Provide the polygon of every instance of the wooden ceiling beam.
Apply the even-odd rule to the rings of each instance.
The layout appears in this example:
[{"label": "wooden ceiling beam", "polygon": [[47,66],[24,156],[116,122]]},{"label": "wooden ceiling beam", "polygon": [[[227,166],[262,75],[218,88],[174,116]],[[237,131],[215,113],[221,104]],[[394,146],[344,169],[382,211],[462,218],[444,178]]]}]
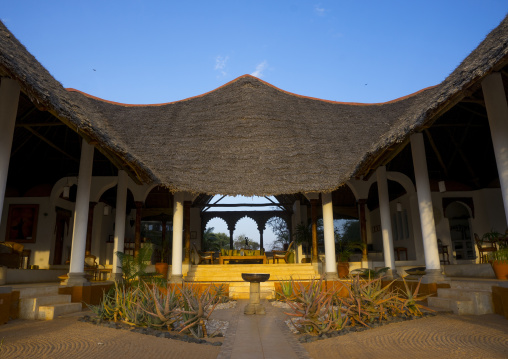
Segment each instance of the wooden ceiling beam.
[{"label": "wooden ceiling beam", "polygon": [[445,174],[446,178],[448,178],[448,172],[447,168],[439,151],[428,129],[427,129],[423,131],[426,134],[430,145],[437,157],[438,161],[442,168]]},{"label": "wooden ceiling beam", "polygon": [[60,126],[64,126],[66,125],[60,122],[52,122],[48,123],[40,122],[38,123],[16,123],[15,127],[45,127]]},{"label": "wooden ceiling beam", "polygon": [[65,151],[63,150],[51,141],[36,131],[34,130],[29,126],[23,126],[23,127],[34,135],[39,138],[51,147],[56,150],[60,152],[70,159],[79,163],[78,159],[72,156]]}]

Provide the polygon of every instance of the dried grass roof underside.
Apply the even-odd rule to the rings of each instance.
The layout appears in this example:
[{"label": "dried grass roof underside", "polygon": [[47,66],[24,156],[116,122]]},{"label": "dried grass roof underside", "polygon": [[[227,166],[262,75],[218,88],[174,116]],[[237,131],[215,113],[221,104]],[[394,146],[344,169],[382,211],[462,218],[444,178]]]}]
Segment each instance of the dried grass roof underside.
[{"label": "dried grass roof underside", "polygon": [[508,51],[508,21],[506,17],[463,62],[458,68],[439,85],[395,101],[382,104],[350,104],[319,100],[291,94],[276,88],[252,76],[243,76],[209,93],[189,99],[161,105],[126,105],[108,102],[79,92],[65,90],[15,38],[4,26],[0,23],[0,72],[19,81],[23,90],[39,108],[44,108],[89,140],[119,166],[135,174],[142,182],[155,182],[176,190],[210,194],[258,196],[334,190],[350,178],[361,173],[385,149],[403,141],[412,133],[429,123],[447,107],[465,96],[466,91],[506,60]]}]

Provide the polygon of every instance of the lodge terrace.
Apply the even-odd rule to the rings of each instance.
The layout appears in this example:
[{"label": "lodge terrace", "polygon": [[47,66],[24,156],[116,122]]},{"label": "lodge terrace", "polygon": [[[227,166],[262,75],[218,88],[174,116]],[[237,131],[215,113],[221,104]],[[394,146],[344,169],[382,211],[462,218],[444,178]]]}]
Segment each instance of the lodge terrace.
[{"label": "lodge terrace", "polygon": [[[313,252],[312,263],[295,264],[329,280],[337,279],[333,218],[359,218],[362,238],[368,249],[352,266],[367,268],[389,267],[391,276],[405,275],[404,268],[425,266],[424,284],[435,285],[481,261],[472,233],[504,232],[508,223],[508,110],[506,92],[508,77],[508,21],[507,17],[441,84],[389,102],[376,104],[345,103],[322,100],[289,93],[246,74],[209,93],[176,102],[154,105],[134,105],[109,102],[72,89],[64,89],[1,23],[0,30],[0,230],[6,241],[22,244],[23,269],[0,267],[1,284],[57,281],[59,276],[66,274],[65,288],[86,288],[85,255],[92,254],[111,280],[122,276],[114,251],[137,252],[142,244],[140,221],[157,218],[162,223],[173,222],[172,261],[168,276],[171,282],[196,279],[200,267],[209,270],[207,280],[224,280],[211,272],[220,265],[195,265],[193,247],[201,248],[201,237],[207,221],[204,212],[214,195],[274,196],[292,232],[298,224],[322,217],[324,230],[324,256]],[[489,264],[478,264],[466,276],[492,277]],[[264,272],[285,265],[265,264]],[[449,258],[440,253],[441,246],[448,246]],[[304,256],[297,250],[299,263]]]}]

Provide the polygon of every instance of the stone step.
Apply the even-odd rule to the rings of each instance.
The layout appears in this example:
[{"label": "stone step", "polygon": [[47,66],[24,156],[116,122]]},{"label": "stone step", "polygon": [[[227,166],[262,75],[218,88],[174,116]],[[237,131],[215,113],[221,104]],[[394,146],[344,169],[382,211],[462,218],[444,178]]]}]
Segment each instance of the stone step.
[{"label": "stone step", "polygon": [[503,286],[508,287],[508,282],[504,281],[490,280],[475,281],[471,280],[457,280],[453,279],[450,284],[451,288],[456,289],[462,289],[482,291],[486,291],[491,292],[492,290],[492,286]]},{"label": "stone step", "polygon": [[[250,295],[250,282],[236,282],[234,283],[230,283],[229,290],[229,297],[234,300],[241,299],[249,299]],[[260,285],[260,299],[272,299],[274,296],[274,286],[273,282],[261,282]]]},{"label": "stone step", "polygon": [[457,314],[470,314],[479,315],[493,313],[494,311],[492,300],[492,293],[487,291],[473,291],[465,289],[449,288],[438,288],[437,297],[432,297],[428,298],[428,305],[451,310]]},{"label": "stone step", "polygon": [[83,309],[81,303],[63,303],[61,304],[56,304],[45,306],[39,306],[39,309],[37,319],[42,320],[52,320],[61,315],[79,312]]},{"label": "stone step", "polygon": [[58,304],[67,304],[71,302],[71,295],[48,295],[32,298],[20,298],[19,305],[19,318],[24,319],[29,319],[33,320],[38,318],[38,314],[40,306],[46,306]]},{"label": "stone step", "polygon": [[34,286],[23,288],[16,289],[14,290],[19,290],[20,294],[20,298],[32,298],[42,296],[58,295],[58,290],[60,286],[58,285],[47,285],[43,286]]},{"label": "stone step", "polygon": [[473,301],[469,300],[457,300],[450,298],[428,297],[428,306],[433,307],[440,308],[446,310],[450,310],[454,313],[458,315],[472,315],[477,314],[473,305]]}]

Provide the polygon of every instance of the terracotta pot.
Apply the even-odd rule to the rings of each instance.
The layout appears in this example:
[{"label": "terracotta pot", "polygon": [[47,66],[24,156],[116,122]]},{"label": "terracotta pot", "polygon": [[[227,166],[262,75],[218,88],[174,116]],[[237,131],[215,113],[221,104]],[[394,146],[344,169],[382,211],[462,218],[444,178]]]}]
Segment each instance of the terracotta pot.
[{"label": "terracotta pot", "polygon": [[157,273],[164,275],[162,276],[167,276],[168,272],[169,265],[166,263],[156,263],[155,265],[155,269]]},{"label": "terracotta pot", "polygon": [[337,270],[339,278],[345,278],[348,276],[349,272],[349,262],[338,262],[337,265]]},{"label": "terracotta pot", "polygon": [[504,261],[495,260],[491,262],[491,264],[497,279],[504,280],[508,280],[508,261],[504,260]]}]

